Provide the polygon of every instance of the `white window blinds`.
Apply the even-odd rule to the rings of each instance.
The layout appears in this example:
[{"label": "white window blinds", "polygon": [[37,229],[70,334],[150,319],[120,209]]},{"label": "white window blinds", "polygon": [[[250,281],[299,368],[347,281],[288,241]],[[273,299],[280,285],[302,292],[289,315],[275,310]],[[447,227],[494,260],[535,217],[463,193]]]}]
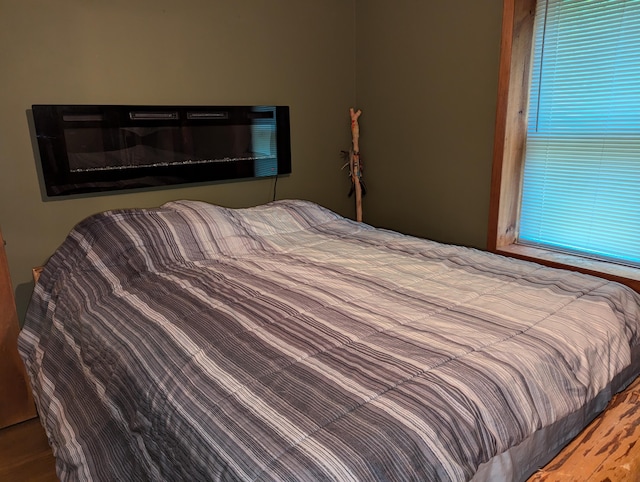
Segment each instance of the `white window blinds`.
[{"label": "white window blinds", "polygon": [[553,249],[566,250],[640,266],[640,0],[540,0],[537,7],[524,176],[522,193],[518,242],[525,244],[542,245]]}]

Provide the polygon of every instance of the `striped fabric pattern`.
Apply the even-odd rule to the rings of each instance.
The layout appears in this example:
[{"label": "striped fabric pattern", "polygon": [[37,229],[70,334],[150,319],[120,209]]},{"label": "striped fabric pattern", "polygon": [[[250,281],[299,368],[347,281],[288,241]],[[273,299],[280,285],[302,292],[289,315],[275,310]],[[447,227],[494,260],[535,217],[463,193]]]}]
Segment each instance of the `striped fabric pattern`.
[{"label": "striped fabric pattern", "polygon": [[61,481],[168,480],[469,481],[481,465],[578,410],[612,384],[612,379],[630,365],[639,340],[640,295],[622,286],[596,278],[496,256],[479,250],[441,244],[355,223],[311,202],[289,200],[246,209],[230,209],[194,201],[175,201],[158,208],[109,211],[81,221],[49,260],[35,289],[18,345],[33,385],[41,419],[52,444]]}]

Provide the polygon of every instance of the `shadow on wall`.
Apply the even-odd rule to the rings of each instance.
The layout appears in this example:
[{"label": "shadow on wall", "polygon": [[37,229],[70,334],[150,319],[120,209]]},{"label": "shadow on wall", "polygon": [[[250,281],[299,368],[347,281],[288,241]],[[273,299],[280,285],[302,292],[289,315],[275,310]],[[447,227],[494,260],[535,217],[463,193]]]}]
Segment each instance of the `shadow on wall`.
[{"label": "shadow on wall", "polygon": [[29,301],[31,298],[32,293],[34,289],[34,282],[24,283],[20,284],[15,287],[16,306],[20,327],[22,328],[28,306]]}]

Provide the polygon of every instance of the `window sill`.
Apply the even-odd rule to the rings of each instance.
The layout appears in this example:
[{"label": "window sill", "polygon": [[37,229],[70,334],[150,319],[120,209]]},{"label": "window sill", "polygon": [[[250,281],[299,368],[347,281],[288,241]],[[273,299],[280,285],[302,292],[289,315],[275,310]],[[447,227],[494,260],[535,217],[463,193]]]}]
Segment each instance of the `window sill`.
[{"label": "window sill", "polygon": [[515,244],[511,244],[495,249],[496,254],[508,256],[535,262],[552,267],[577,271],[604,278],[624,284],[630,287],[640,293],[640,268],[631,267],[580,257],[581,256],[555,252],[539,248]]}]

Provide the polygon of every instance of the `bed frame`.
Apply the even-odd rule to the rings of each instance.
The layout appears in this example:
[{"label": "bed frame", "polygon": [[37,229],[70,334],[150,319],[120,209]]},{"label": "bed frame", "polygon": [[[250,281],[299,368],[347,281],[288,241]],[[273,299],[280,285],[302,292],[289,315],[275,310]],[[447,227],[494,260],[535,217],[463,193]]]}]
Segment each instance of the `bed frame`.
[{"label": "bed frame", "polygon": [[0,231],[0,429],[36,417],[36,411],[31,391],[28,384],[24,367],[17,350],[17,339],[19,331],[19,326],[14,296],[9,273],[4,240]]}]

